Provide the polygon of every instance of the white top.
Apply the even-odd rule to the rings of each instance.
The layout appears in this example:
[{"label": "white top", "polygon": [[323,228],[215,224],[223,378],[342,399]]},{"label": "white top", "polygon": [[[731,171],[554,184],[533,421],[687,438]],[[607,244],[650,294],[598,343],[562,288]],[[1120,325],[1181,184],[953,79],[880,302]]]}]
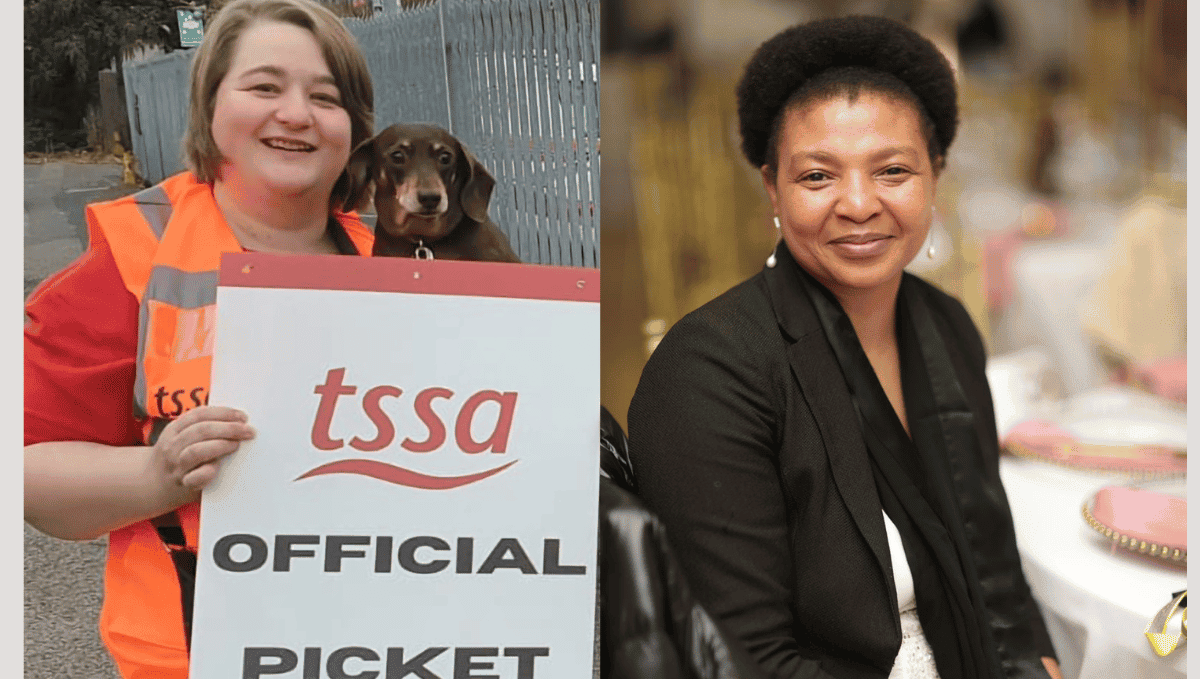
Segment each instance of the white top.
[{"label": "white top", "polygon": [[900,613],[916,607],[913,579],[901,538],[898,530],[885,511],[883,515],[890,553],[897,594],[897,602]]},{"label": "white top", "polygon": [[883,514],[896,587],[902,634],[902,642],[888,679],[939,679],[932,651],[924,635],[917,615],[913,581],[900,533],[885,511]]}]

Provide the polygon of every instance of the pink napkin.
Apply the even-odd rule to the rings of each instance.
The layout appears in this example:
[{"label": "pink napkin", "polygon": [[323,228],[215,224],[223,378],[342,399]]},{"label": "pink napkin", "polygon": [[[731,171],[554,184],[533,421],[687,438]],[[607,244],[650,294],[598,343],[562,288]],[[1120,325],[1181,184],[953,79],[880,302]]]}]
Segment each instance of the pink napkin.
[{"label": "pink napkin", "polygon": [[1175,549],[1186,550],[1187,542],[1186,520],[1187,502],[1183,499],[1142,489],[1114,486],[1107,486],[1096,493],[1092,513],[1095,519],[1105,526],[1123,535]]},{"label": "pink napkin", "polygon": [[1054,422],[1034,419],[1023,422],[1015,426],[1004,439],[1003,444],[1008,451],[1016,455],[1041,459],[1073,467],[1109,471],[1174,474],[1186,473],[1186,456],[1166,447],[1154,445],[1112,445],[1080,443],[1068,432]]}]

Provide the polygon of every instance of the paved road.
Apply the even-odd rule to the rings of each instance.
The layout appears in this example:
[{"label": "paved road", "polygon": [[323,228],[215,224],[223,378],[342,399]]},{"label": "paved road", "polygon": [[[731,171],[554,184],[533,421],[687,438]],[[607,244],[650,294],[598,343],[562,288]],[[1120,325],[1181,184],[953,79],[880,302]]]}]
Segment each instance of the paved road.
[{"label": "paved road", "polygon": [[[45,536],[26,525],[24,537],[24,662],[26,679],[114,679],[118,676],[98,637],[96,626],[100,603],[106,540],[67,542]],[[82,252],[87,242],[83,208],[86,203],[118,197],[134,190],[120,185],[120,166],[53,162],[24,165],[24,289],[27,296],[43,278],[62,268]]]},{"label": "paved road", "polygon": [[133,192],[134,188],[121,185],[121,169],[119,165],[53,162],[42,164],[26,164],[24,174],[25,291],[27,295],[37,283],[50,274],[60,269],[80,254],[87,243],[84,207],[87,203],[111,199]]}]

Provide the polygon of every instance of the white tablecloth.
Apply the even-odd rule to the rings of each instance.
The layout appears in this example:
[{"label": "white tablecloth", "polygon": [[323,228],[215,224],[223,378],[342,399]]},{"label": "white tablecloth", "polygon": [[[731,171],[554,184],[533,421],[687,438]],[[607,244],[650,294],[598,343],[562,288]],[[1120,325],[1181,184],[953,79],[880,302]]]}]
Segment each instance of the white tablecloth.
[{"label": "white tablecloth", "polygon": [[1112,547],[1107,540],[1087,526],[1081,515],[1082,504],[1100,487],[1122,483],[1119,477],[1071,470],[1029,460],[1006,457],[1001,460],[1001,474],[1012,509],[1024,572],[1048,625],[1066,679],[1173,679],[1186,677],[1186,645],[1164,659],[1155,655],[1143,633],[1149,620],[1172,599],[1173,593],[1187,588],[1185,572]]}]

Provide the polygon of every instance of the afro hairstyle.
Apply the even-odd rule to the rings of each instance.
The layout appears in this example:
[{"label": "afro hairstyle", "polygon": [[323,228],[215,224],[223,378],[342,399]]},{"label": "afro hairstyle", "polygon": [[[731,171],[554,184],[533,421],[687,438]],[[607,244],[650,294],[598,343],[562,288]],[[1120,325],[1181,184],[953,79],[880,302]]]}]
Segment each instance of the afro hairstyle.
[{"label": "afro hairstyle", "polygon": [[848,16],[813,21],[786,29],[763,43],[751,58],[737,87],[737,105],[743,152],[752,166],[760,167],[768,161],[768,145],[775,121],[793,94],[818,74],[833,68],[856,67],[892,75],[911,90],[932,122],[940,151],[944,156],[954,138],[958,122],[957,93],[954,72],[947,59],[929,40],[897,21],[876,16]]}]

